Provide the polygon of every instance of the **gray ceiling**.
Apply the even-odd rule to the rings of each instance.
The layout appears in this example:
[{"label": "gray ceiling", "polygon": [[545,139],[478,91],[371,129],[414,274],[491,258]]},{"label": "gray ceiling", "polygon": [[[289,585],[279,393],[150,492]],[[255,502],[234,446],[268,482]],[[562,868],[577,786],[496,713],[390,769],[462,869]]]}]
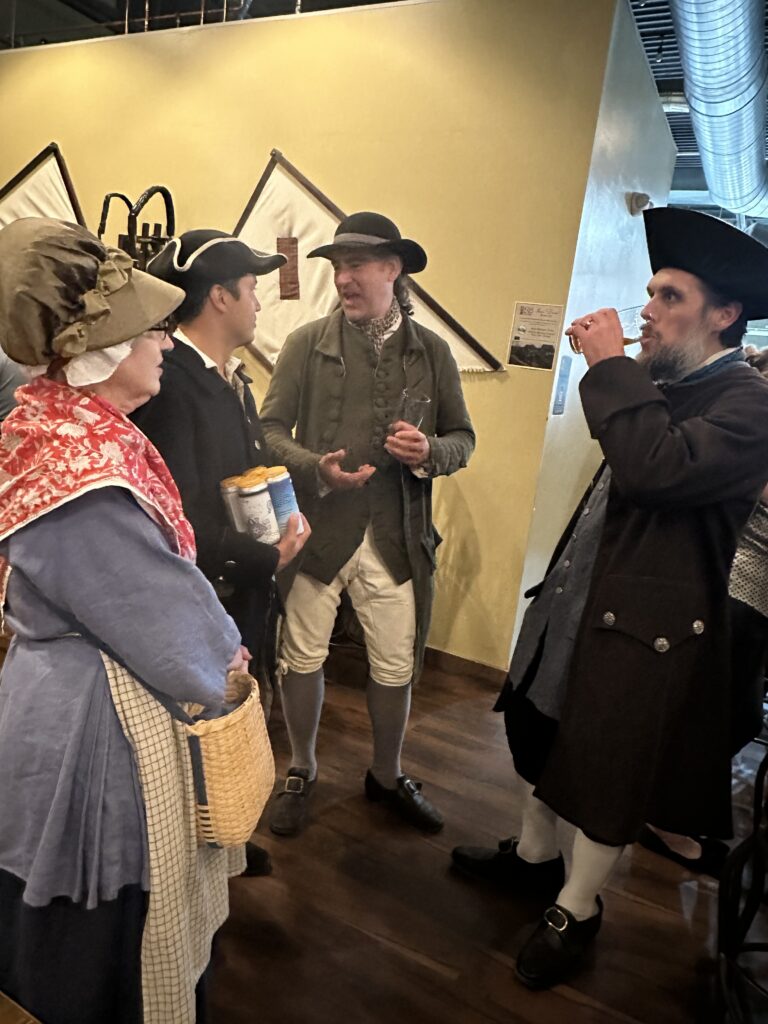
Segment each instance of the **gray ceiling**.
[{"label": "gray ceiling", "polygon": [[128,31],[141,31],[242,19],[295,13],[298,5],[303,12],[366,5],[378,0],[0,0],[0,49],[90,38]]}]

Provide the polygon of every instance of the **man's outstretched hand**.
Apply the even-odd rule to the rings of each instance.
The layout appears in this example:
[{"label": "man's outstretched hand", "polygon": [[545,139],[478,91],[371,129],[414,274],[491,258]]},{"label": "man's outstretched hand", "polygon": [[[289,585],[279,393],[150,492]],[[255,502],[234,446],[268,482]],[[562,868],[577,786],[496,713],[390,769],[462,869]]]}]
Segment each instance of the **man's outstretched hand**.
[{"label": "man's outstretched hand", "polygon": [[347,455],[346,449],[340,449],[334,452],[327,453],[321,457],[318,467],[318,471],[323,482],[330,488],[334,490],[350,490],[362,487],[366,484],[375,471],[375,467],[368,464],[361,465],[355,472],[348,472],[342,469],[340,463]]}]

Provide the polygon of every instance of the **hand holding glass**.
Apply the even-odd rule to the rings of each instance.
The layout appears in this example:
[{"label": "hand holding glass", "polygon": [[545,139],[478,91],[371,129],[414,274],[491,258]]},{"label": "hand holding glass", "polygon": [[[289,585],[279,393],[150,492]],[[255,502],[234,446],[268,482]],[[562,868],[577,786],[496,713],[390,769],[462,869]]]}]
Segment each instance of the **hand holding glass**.
[{"label": "hand holding glass", "polygon": [[[639,343],[644,321],[641,316],[644,305],[640,305],[617,310],[618,315],[623,334],[623,343],[625,347]],[[572,351],[577,354],[582,354],[582,349],[577,339],[572,336],[568,336],[569,343]]]}]

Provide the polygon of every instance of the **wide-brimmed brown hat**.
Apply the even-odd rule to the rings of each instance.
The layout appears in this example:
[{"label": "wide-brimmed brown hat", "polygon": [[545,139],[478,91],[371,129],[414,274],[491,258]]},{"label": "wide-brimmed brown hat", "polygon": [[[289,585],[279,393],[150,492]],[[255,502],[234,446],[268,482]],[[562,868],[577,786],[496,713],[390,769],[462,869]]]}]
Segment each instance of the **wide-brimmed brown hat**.
[{"label": "wide-brimmed brown hat", "polygon": [[424,250],[417,242],[403,237],[394,222],[381,214],[365,211],[353,214],[343,219],[336,229],[333,242],[316,248],[308,253],[308,257],[323,257],[331,259],[343,251],[359,249],[369,250],[373,255],[384,256],[389,253],[394,253],[401,257],[404,272],[409,274],[423,271],[427,264],[427,256]]},{"label": "wide-brimmed brown hat", "polygon": [[137,337],[166,318],[185,299],[183,291],[134,268],[131,258],[122,251],[107,246],[80,225],[46,218],[22,218],[0,229],[0,346],[14,361],[26,365],[45,365],[56,357],[70,358],[88,351],[104,349]]},{"label": "wide-brimmed brown hat", "polygon": [[677,268],[693,274],[726,299],[740,301],[746,320],[768,318],[768,247],[740,230],[710,215],[685,209],[662,207],[644,211],[644,220],[651,267],[654,273],[663,268]]}]

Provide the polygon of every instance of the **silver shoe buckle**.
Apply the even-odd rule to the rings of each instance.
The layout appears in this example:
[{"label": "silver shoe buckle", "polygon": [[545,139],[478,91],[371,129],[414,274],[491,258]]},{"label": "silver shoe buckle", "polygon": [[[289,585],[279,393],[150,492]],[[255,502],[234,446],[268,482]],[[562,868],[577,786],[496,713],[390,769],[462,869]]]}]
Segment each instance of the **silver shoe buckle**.
[{"label": "silver shoe buckle", "polygon": [[304,779],[298,776],[289,776],[286,778],[284,792],[291,793],[302,793],[304,789],[305,781]]},{"label": "silver shoe buckle", "polygon": [[559,933],[564,933],[568,926],[568,919],[565,913],[558,906],[554,906],[547,909],[544,914],[544,919],[549,926]]}]

